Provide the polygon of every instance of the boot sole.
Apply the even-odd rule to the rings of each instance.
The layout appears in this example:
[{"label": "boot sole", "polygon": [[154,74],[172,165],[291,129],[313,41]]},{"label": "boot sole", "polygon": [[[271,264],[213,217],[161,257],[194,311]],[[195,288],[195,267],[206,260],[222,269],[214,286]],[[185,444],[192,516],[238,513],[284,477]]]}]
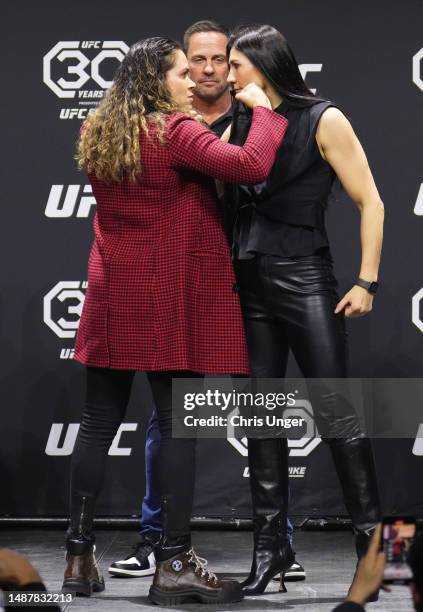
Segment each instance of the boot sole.
[{"label": "boot sole", "polygon": [[99,592],[104,591],[105,587],[104,582],[91,581],[83,581],[77,578],[68,578],[64,580],[62,588],[62,593],[70,593],[77,597],[90,597],[93,592]]},{"label": "boot sole", "polygon": [[200,590],[195,590],[195,589],[179,592],[176,594],[171,594],[168,592],[160,590],[153,586],[149,590],[148,600],[152,603],[163,606],[174,606],[186,603],[201,603],[205,604],[228,603],[235,603],[240,601],[243,599],[243,595],[240,591],[239,595],[227,596],[207,594]]}]

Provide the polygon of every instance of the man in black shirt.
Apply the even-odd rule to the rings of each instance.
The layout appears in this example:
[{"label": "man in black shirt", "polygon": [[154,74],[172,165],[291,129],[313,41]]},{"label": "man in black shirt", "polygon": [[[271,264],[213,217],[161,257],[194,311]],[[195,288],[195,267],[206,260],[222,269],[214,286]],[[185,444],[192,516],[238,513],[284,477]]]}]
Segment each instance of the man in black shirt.
[{"label": "man in black shirt", "polygon": [[[232,98],[227,80],[229,69],[227,61],[227,47],[229,32],[225,27],[210,21],[200,21],[189,27],[185,32],[183,41],[190,68],[190,77],[196,83],[193,106],[214,133],[220,138],[231,122],[233,117]],[[146,476],[147,490],[142,504],[141,531],[141,538],[127,558],[110,564],[109,571],[113,576],[130,576],[135,577],[155,574],[154,545],[161,535],[160,500],[154,476],[154,463],[157,459],[160,440],[156,410],[154,410],[147,430],[146,449]],[[296,561],[285,574],[285,580],[305,580],[305,569]],[[288,520],[288,534],[292,537],[293,527]],[[226,211],[222,211],[224,217]]]}]

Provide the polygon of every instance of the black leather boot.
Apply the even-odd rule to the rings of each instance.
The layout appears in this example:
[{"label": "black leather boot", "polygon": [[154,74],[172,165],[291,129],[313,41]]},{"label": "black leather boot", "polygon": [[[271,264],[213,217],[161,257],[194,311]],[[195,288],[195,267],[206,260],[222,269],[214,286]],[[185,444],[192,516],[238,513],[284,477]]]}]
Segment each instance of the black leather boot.
[{"label": "black leather boot", "polygon": [[281,573],[281,582],[280,591],[287,592],[283,581],[284,573],[296,559],[287,536],[288,478],[288,456],[287,439],[273,439],[249,439],[248,446],[248,458],[250,477],[250,485],[253,509],[254,546],[252,566],[249,576],[242,584],[244,595],[258,595],[264,592],[269,582],[276,574]]},{"label": "black leather boot", "polygon": [[331,441],[330,446],[336,469],[343,492],[345,505],[350,515],[354,532],[356,536],[356,551],[359,559],[366,553],[373,529],[381,519],[381,506],[379,496],[375,464],[370,439],[362,437],[353,439],[339,439]]},{"label": "black leather boot", "polygon": [[105,587],[103,577],[100,572],[95,556],[95,538],[92,531],[95,500],[88,496],[72,495],[70,524],[66,536],[66,565],[62,593],[72,593],[77,596],[91,596],[92,592],[103,591]]},{"label": "black leather boot", "polygon": [[[339,479],[342,487],[345,505],[350,515],[355,536],[355,543],[358,561],[366,554],[374,529],[382,516],[380,500],[379,496],[375,463],[370,439],[365,437],[350,439],[334,439],[330,441],[330,447]],[[376,601],[379,593],[374,593],[368,601]]]}]

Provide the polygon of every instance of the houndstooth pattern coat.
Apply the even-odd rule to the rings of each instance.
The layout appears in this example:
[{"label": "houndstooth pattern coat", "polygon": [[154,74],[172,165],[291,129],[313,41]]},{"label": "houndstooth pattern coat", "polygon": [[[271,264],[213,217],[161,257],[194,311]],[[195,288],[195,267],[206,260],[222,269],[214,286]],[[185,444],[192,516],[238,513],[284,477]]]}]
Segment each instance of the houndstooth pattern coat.
[{"label": "houndstooth pattern coat", "polygon": [[187,115],[176,113],[167,118],[166,141],[162,145],[154,135],[141,137],[142,174],[138,184],[104,182],[89,176],[97,203],[97,212],[94,222],[95,237],[88,263],[88,287],[76,339],[75,358],[86,365],[129,370],[185,370],[213,374],[249,374],[247,350],[240,307],[230,253],[219,215],[213,178],[228,182],[254,184],[263,181],[270,171],[287,127],[287,120],[262,106],[254,109],[250,133],[243,148],[224,143],[209,130]]}]

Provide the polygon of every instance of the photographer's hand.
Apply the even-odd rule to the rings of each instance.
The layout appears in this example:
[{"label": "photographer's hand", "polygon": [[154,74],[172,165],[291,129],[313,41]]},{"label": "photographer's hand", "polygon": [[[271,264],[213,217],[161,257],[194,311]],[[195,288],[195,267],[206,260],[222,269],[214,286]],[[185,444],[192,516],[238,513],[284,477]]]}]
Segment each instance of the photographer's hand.
[{"label": "photographer's hand", "polygon": [[[369,596],[380,588],[382,584],[386,559],[384,553],[380,552],[381,531],[382,527],[379,523],[373,534],[367,553],[359,562],[355,576],[345,601],[354,602],[360,605],[364,606]],[[389,590],[386,586],[385,590]]]},{"label": "photographer's hand", "polygon": [[41,578],[39,574],[24,556],[13,550],[2,548],[4,549],[0,549],[0,587],[3,585],[11,585],[22,586],[28,584],[37,583],[41,582]]}]

